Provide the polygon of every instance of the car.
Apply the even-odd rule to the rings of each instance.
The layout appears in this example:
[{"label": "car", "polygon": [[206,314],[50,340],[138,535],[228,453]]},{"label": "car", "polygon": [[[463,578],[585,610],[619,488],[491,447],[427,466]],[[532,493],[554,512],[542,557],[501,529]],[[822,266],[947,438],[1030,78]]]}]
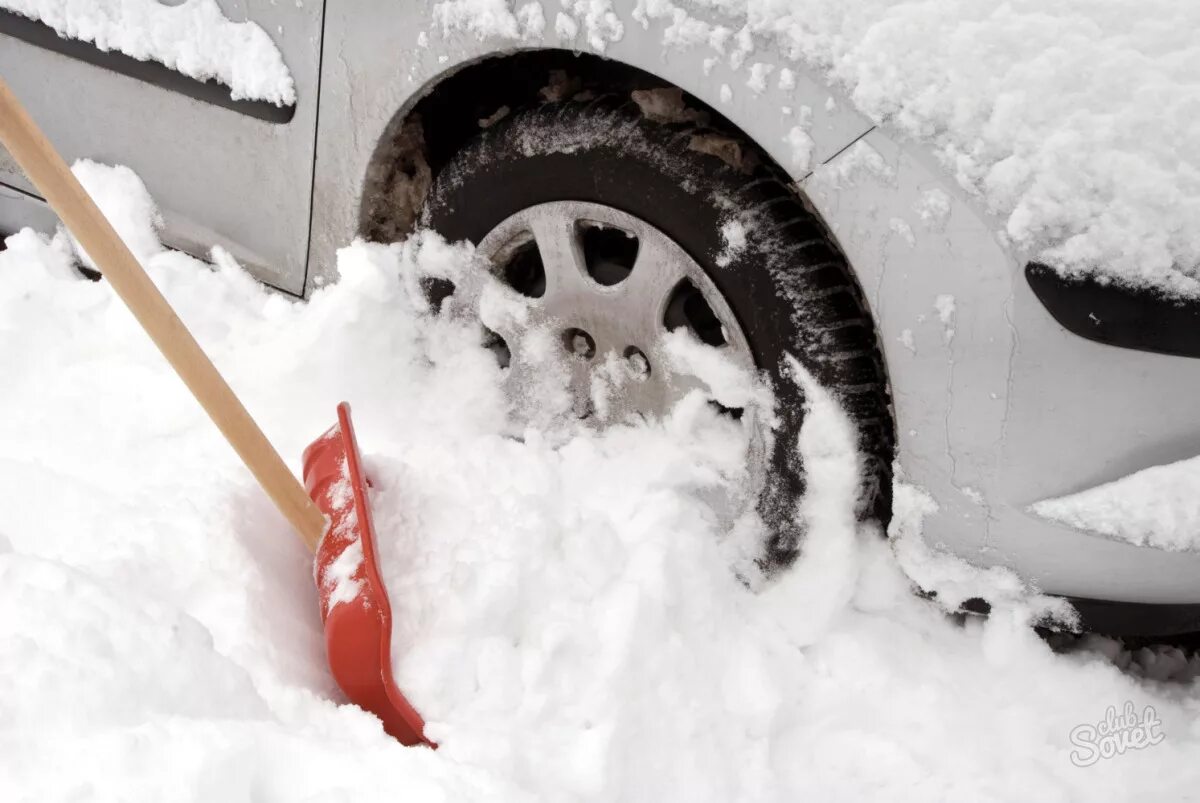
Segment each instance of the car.
[{"label": "car", "polygon": [[[1004,243],[997,218],[957,183],[929,148],[867,118],[821,73],[759,50],[752,76],[701,47],[662,48],[664,21],[641,18],[633,0],[615,0],[585,32],[568,15],[550,25],[532,3],[489,27],[452,18],[455,4],[380,0],[227,3],[271,37],[293,81],[295,101],[234,96],[229,87],[59,33],[39,19],[0,9],[0,71],[67,156],[130,165],[161,206],[165,243],[200,255],[220,244],[265,284],[302,298],[335,279],[336,249],[357,236],[389,243],[424,225],[476,244],[502,279],[559,325],[578,388],[610,352],[640,376],[618,402],[625,412],[660,413],[691,385],[663,359],[663,338],[679,327],[767,376],[779,402],[776,428],[758,417],[758,507],[771,531],[762,561],[783,570],[804,547],[790,513],[807,480],[793,448],[803,417],[803,394],[790,372],[790,355],[838,399],[856,426],[862,455],[858,515],[888,524],[896,479],[919,487],[937,503],[922,525],[926,541],[979,567],[1007,566],[1040,591],[1070,599],[1088,629],[1150,635],[1200,630],[1200,552],[1131,541],[1037,514],[1033,506],[1200,454],[1200,306],[1115,282],[1059,274]],[[14,164],[0,151],[0,231],[55,227],[55,219]],[[525,367],[519,330],[487,334],[513,374]],[[430,286],[433,301],[454,297],[454,286]],[[594,414],[581,392],[578,415]]]}]

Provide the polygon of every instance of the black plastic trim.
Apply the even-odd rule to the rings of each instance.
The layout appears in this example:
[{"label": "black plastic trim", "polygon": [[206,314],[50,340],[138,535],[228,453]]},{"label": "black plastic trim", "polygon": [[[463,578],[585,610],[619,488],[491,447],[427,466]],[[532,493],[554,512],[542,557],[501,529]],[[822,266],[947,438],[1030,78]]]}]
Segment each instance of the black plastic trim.
[{"label": "black plastic trim", "polygon": [[268,101],[237,99],[232,98],[228,87],[212,79],[201,81],[182,74],[158,62],[139,60],[116,51],[105,51],[88,42],[60,37],[53,28],[14,12],[0,9],[0,33],[38,47],[178,93],[202,102],[221,107],[270,123],[285,124],[292,120],[296,109],[295,105],[279,106]]},{"label": "black plastic trim", "polygon": [[[1066,596],[1061,597],[1074,607],[1079,616],[1078,631],[1125,638],[1131,637],[1160,638],[1191,634],[1200,634],[1200,603],[1157,604],[1117,601]],[[983,599],[973,598],[962,603],[961,612],[986,616],[991,612],[991,605]],[[1057,630],[1052,626],[1047,631]]]},{"label": "black plastic trim", "polygon": [[1026,266],[1026,277],[1032,290],[1054,319],[1070,332],[1090,340],[1113,346],[1176,356],[1200,358],[1200,301],[1172,298],[1152,289],[1129,287],[1088,277],[1065,277],[1044,264],[1032,262]]},{"label": "black plastic trim", "polygon": [[1085,598],[1066,597],[1080,615],[1082,630],[1115,636],[1161,637],[1200,632],[1200,604],[1158,604],[1110,601]]}]

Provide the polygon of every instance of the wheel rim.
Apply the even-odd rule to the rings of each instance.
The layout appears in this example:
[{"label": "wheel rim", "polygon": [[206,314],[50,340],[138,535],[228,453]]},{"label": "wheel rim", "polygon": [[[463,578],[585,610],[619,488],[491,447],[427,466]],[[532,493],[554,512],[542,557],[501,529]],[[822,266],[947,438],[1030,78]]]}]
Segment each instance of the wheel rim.
[{"label": "wheel rim", "polygon": [[[528,207],[505,219],[483,238],[476,249],[493,264],[493,272],[522,297],[520,314],[491,316],[488,323],[507,348],[510,360],[506,383],[514,397],[530,382],[530,373],[546,370],[545,343],[527,344],[526,333],[539,328],[558,338],[576,415],[604,424],[633,416],[660,417],[691,391],[709,389],[700,379],[679,369],[668,356],[665,337],[682,326],[742,369],[753,372],[756,364],[749,343],[734,313],[705,271],[670,237],[644,221],[614,208],[594,203],[559,201]],[[614,390],[608,404],[594,405],[598,377]],[[479,298],[462,300],[478,307]]]},{"label": "wheel rim", "polygon": [[[706,493],[718,517],[728,523],[753,506],[765,487],[772,444],[770,394],[750,394],[754,401],[736,409],[720,404],[708,383],[677,365],[667,354],[666,336],[683,325],[698,339],[719,351],[735,368],[757,376],[756,362],[748,340],[733,311],[704,269],[667,235],[641,219],[605,205],[562,200],[528,207],[500,222],[477,244],[477,253],[489,260],[492,276],[500,279],[502,299],[496,299],[497,283],[483,281],[483,270],[457,276],[444,309],[456,316],[469,316],[484,323],[505,372],[504,387],[519,427],[550,422],[555,413],[545,416],[547,380],[567,385],[571,412],[593,426],[665,415],[680,399],[697,390],[721,412],[738,422],[746,433],[747,459],[745,481],[714,495]],[[616,393],[596,409],[595,380],[601,374]]]}]

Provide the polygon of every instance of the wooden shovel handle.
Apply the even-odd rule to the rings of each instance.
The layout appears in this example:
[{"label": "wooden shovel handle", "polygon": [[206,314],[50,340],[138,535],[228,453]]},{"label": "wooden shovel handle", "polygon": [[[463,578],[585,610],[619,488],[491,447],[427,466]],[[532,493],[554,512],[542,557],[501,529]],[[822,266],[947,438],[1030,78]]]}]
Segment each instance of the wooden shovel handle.
[{"label": "wooden shovel handle", "polygon": [[326,520],[200,347],[59,155],[5,83],[0,78],[0,140],[82,246],[272,500],[312,551],[322,535]]}]

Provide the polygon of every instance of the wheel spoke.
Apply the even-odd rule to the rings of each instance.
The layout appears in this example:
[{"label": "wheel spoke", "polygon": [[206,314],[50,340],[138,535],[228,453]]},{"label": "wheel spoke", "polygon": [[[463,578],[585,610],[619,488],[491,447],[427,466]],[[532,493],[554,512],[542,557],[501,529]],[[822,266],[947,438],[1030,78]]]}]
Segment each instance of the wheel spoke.
[{"label": "wheel spoke", "polygon": [[538,211],[531,215],[529,225],[540,253],[546,276],[546,289],[543,299],[547,304],[553,304],[555,300],[587,291],[591,283],[586,271],[586,262],[577,236],[574,218],[566,216]]},{"label": "wheel spoke", "polygon": [[621,315],[627,320],[651,343],[666,333],[663,316],[670,294],[679,283],[687,277],[687,270],[681,259],[682,254],[671,248],[657,238],[642,238],[639,247],[639,252],[630,275],[616,286]]}]

